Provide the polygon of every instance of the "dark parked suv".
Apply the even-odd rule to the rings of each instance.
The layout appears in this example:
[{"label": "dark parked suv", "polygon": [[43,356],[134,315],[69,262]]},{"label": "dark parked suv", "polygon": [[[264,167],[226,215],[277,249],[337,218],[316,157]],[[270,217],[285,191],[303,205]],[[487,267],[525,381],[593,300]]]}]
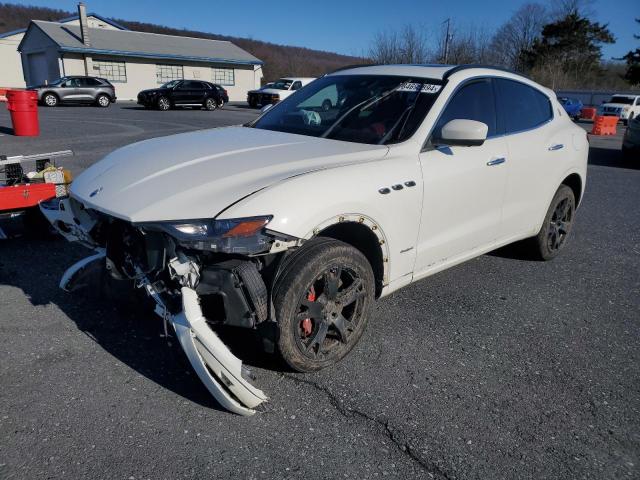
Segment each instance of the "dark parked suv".
[{"label": "dark parked suv", "polygon": [[30,88],[38,92],[38,101],[45,106],[52,107],[59,105],[61,103],[80,103],[93,104],[104,108],[109,107],[111,103],[116,101],[116,95],[114,86],[108,80],[101,78],[85,76],[65,76],[47,85],[42,85]]},{"label": "dark parked suv", "polygon": [[203,107],[209,110],[214,110],[223,106],[229,100],[227,91],[219,85],[204,81],[190,80],[173,80],[155,89],[146,90],[142,91],[138,94],[137,103],[149,108],[155,108],[165,111],[177,106],[194,106]]}]

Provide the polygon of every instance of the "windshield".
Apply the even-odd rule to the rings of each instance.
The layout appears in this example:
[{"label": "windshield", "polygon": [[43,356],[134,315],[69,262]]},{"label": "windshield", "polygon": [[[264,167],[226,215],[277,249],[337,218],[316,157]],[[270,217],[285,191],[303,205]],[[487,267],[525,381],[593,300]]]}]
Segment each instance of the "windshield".
[{"label": "windshield", "polygon": [[166,88],[168,89],[173,88],[178,85],[179,82],[181,82],[181,80],[173,80],[169,82],[168,82],[161,86],[161,88]]},{"label": "windshield", "polygon": [[267,84],[269,88],[283,90],[289,90],[293,82],[292,80],[284,79],[280,79],[270,84]]},{"label": "windshield", "polygon": [[331,75],[318,79],[270,109],[249,126],[257,128],[367,144],[389,144],[406,140],[414,133],[432,106],[442,86],[441,80],[392,76],[370,75]]},{"label": "windshield", "polygon": [[632,104],[634,99],[633,97],[617,96],[613,96],[610,101],[609,103],[628,104],[628,105]]}]

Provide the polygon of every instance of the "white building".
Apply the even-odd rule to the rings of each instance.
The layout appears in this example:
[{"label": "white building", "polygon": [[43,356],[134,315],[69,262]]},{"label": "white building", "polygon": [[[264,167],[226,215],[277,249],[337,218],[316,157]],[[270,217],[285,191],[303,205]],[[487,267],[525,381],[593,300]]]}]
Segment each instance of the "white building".
[{"label": "white building", "polygon": [[[6,87],[13,88],[25,88],[26,84],[24,78],[22,66],[21,56],[17,49],[18,46],[22,40],[27,29],[22,29],[0,34],[0,88]],[[124,26],[120,25],[116,22],[102,17],[94,13],[89,13],[87,16],[88,27],[95,28],[117,30],[127,30]],[[79,16],[75,15],[58,21],[58,23],[76,26],[80,26]]]},{"label": "white building", "polygon": [[20,53],[25,82],[27,86],[44,84],[66,75],[87,75],[106,78],[115,86],[118,100],[134,100],[140,90],[156,87],[173,79],[198,79],[220,84],[227,90],[231,101],[242,101],[246,99],[247,91],[260,87],[262,75],[262,61],[230,42],[132,31],[115,28],[103,28],[92,26],[88,16],[84,14],[84,4],[79,4],[79,20],[77,24],[40,21],[31,21],[17,49]]}]

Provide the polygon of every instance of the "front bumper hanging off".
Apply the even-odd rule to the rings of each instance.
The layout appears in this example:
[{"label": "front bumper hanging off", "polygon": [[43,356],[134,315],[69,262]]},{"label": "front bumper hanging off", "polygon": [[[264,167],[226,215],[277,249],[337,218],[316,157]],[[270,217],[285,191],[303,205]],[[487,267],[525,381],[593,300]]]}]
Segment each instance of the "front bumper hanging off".
[{"label": "front bumper hanging off", "polygon": [[199,304],[197,293],[192,288],[182,287],[183,312],[170,318],[179,341],[197,375],[210,392],[223,407],[232,412],[243,415],[251,415],[255,412],[254,408],[267,400],[266,395],[243,378],[243,369],[242,362],[230,352],[226,346],[208,326]]},{"label": "front bumper hanging off", "polygon": [[[226,346],[208,325],[201,308],[198,295],[194,289],[187,286],[181,287],[182,301],[182,311],[176,314],[171,314],[161,298],[148,281],[144,280],[140,284],[156,302],[156,313],[164,320],[171,323],[181,346],[199,378],[221,406],[234,413],[242,415],[253,415],[259,405],[268,399],[264,393],[252,385],[243,375],[246,371],[241,362]],[[62,289],[69,291],[83,285],[84,274],[92,271],[94,266],[105,260],[104,250],[98,250],[96,254],[79,261],[65,272],[60,283]]]}]

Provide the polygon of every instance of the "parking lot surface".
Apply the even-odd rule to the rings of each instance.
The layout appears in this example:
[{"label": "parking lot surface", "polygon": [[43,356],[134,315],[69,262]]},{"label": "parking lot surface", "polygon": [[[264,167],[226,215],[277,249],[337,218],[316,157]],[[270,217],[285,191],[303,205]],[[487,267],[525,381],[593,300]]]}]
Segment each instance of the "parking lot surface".
[{"label": "parking lot surface", "polygon": [[[315,374],[293,374],[258,349],[250,337],[230,334],[233,350],[257,373],[257,385],[272,398],[265,412],[248,419],[220,410],[190,368],[176,343],[169,346],[156,317],[116,309],[102,300],[62,292],[56,285],[65,268],[88,252],[61,240],[17,239],[0,243],[0,478],[174,479],[179,478],[373,478],[386,477],[455,479],[574,478],[613,479],[640,478],[640,158],[634,163],[621,159],[621,136],[592,139],[588,183],[569,247],[558,259],[547,263],[528,260],[514,247],[501,249],[417,283],[379,302],[363,339],[350,356],[333,368]],[[219,111],[144,111],[129,104],[105,109],[75,107],[41,110],[42,136],[32,139],[14,137],[0,129],[0,154],[33,153],[70,148],[77,152],[70,165],[76,174],[114,148],[145,138],[248,121],[256,113],[238,106]],[[7,112],[0,106],[0,125],[9,126]]]}]

